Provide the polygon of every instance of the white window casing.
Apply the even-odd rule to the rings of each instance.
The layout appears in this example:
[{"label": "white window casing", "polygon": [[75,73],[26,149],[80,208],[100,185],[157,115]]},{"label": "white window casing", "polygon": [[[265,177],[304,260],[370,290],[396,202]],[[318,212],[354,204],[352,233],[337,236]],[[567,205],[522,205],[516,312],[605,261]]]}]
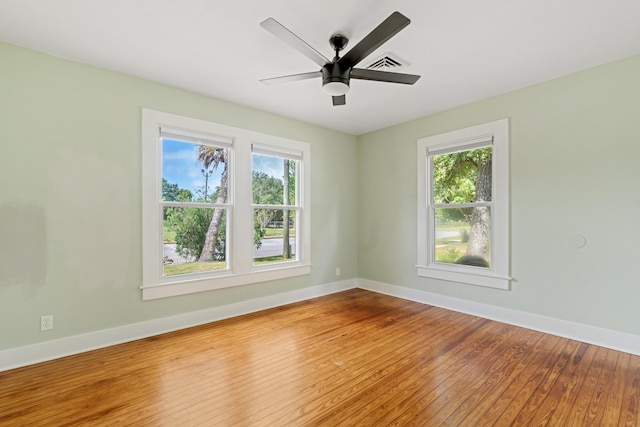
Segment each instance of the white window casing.
[{"label": "white window casing", "polygon": [[[310,144],[206,121],[142,108],[142,225],[143,269],[142,298],[146,300],[161,298],[310,274],[311,267],[310,240]],[[162,191],[161,150],[160,141],[162,137],[175,138],[196,144],[207,144],[230,149],[228,203],[223,205],[227,209],[228,255],[228,269],[209,272],[163,276],[162,255],[162,229],[163,225],[161,195]],[[278,155],[298,160],[298,196],[296,208],[298,224],[296,260],[259,266],[253,266],[253,222],[251,154],[256,148],[270,155]],[[190,207],[198,204],[182,204]]]},{"label": "white window casing", "polygon": [[[511,279],[509,275],[510,262],[509,211],[509,123],[508,118],[496,121],[419,139],[417,143],[418,173],[418,225],[417,272],[418,276],[502,289],[509,289]],[[482,204],[491,208],[491,264],[489,268],[482,268],[464,265],[444,263],[435,261],[435,223],[432,213],[434,211],[430,164],[430,156],[487,147],[492,146],[492,201]]]}]

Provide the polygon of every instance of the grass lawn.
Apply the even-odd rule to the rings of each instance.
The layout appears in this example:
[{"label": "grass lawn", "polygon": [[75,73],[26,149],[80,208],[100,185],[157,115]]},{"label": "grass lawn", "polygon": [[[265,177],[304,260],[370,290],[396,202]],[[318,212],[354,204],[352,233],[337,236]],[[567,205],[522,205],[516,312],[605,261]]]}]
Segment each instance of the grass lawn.
[{"label": "grass lawn", "polygon": [[[281,228],[266,228],[262,230],[265,232],[263,238],[282,238],[283,236],[283,229]],[[295,235],[295,229],[291,229],[289,233],[290,233],[290,237],[294,237]]]},{"label": "grass lawn", "polygon": [[166,243],[175,243],[175,237],[176,233],[167,226],[163,226],[163,242]]},{"label": "grass lawn", "polygon": [[163,270],[165,276],[184,274],[212,271],[226,269],[226,265],[224,261],[213,261],[211,262],[192,262],[180,264],[172,264],[164,265]]},{"label": "grass lawn", "polygon": [[458,241],[453,241],[442,244],[436,244],[435,253],[435,257],[436,261],[449,263],[453,263],[465,254],[467,247],[467,243],[462,243]]},{"label": "grass lawn", "polygon": [[[224,261],[214,261],[212,262],[207,262],[203,263],[199,262],[191,262],[173,265],[172,264],[164,265],[163,271],[165,276],[185,274],[203,272],[221,270],[227,267]],[[282,255],[274,256],[258,258],[254,259],[254,265],[266,265],[281,262],[285,262]],[[289,261],[296,260],[294,258]]]},{"label": "grass lawn", "polygon": [[294,257],[290,259],[286,261],[285,261],[282,255],[277,255],[279,256],[272,256],[268,257],[256,258],[254,260],[254,265],[262,265],[275,263],[279,262],[295,261],[295,255],[292,256]]}]

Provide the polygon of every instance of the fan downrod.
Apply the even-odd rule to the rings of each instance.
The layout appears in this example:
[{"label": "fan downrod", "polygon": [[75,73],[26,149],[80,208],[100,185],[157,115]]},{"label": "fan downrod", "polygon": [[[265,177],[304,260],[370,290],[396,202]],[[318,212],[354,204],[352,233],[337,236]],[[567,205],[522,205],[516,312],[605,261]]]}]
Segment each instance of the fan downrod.
[{"label": "fan downrod", "polygon": [[347,37],[341,34],[335,34],[330,37],[329,42],[331,46],[336,53],[336,57],[338,57],[338,53],[345,48],[349,41]]}]

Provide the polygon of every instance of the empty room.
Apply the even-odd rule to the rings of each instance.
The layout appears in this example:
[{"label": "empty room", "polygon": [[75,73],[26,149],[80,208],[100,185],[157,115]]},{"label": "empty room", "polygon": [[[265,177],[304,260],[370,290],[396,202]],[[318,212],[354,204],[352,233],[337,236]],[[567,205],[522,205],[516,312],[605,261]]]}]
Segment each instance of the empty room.
[{"label": "empty room", "polygon": [[376,426],[407,425],[430,426],[640,426],[640,271],[637,267],[640,230],[635,223],[640,207],[640,4],[635,0],[483,1],[302,1],[138,0],[1,0],[0,11],[0,426]]}]

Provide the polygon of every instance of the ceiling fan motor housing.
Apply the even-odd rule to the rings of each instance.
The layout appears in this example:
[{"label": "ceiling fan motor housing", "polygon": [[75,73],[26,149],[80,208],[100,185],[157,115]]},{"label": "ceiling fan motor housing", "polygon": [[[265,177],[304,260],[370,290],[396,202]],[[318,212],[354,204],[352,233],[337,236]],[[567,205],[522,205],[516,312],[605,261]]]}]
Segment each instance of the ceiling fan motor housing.
[{"label": "ceiling fan motor housing", "polygon": [[336,62],[332,62],[327,64],[322,67],[323,86],[329,83],[334,82],[342,83],[349,86],[350,80],[350,68],[344,68],[340,66],[340,64]]}]

